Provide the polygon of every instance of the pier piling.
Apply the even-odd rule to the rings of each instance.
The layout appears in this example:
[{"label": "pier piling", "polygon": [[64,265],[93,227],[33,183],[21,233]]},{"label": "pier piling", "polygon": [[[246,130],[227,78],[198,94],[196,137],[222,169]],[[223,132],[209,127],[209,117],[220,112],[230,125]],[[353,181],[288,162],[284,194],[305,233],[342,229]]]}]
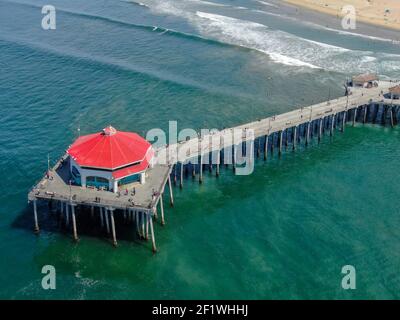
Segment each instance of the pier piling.
[{"label": "pier piling", "polygon": [[363,120],[363,124],[365,124],[367,120],[368,105],[364,105],[363,111],[364,109]]},{"label": "pier piling", "polygon": [[65,225],[68,229],[69,225],[69,214],[70,204],[68,203],[66,203],[65,218]]},{"label": "pier piling", "polygon": [[390,111],[390,120],[391,126],[393,129],[394,125],[394,108],[395,107],[391,106]]},{"label": "pier piling", "polygon": [[219,177],[220,173],[220,166],[221,152],[218,150],[216,154],[217,157],[216,162],[216,177]]},{"label": "pier piling", "polygon": [[342,123],[341,132],[344,132],[345,130],[346,115],[346,111],[345,110],[342,114]]},{"label": "pier piling", "polygon": [[169,188],[170,202],[170,206],[173,207],[174,205],[173,190],[172,191],[171,178],[169,174],[168,177],[168,184]]},{"label": "pier piling", "polygon": [[104,208],[105,219],[106,227],[107,234],[110,234],[109,217],[108,209],[106,208]]},{"label": "pier piling", "polygon": [[157,251],[155,239],[154,232],[153,223],[151,218],[150,221],[150,231],[152,243],[152,249],[153,253],[156,253]]},{"label": "pier piling", "polygon": [[323,123],[323,118],[320,118],[319,120],[318,135],[318,142],[322,141],[321,140],[322,133]]},{"label": "pier piling", "polygon": [[76,222],[75,209],[75,204],[71,204],[71,212],[73,228],[73,237],[74,241],[78,242],[76,241],[80,240],[78,239],[77,228]]},{"label": "pier piling", "polygon": [[356,121],[357,117],[357,113],[358,109],[356,108],[354,108],[354,113],[353,122],[353,126],[355,126]]},{"label": "pier piling", "polygon": [[151,220],[150,214],[151,213],[147,212],[145,214],[145,239],[146,241],[149,240],[149,220]]},{"label": "pier piling", "polygon": [[34,217],[34,231],[35,233],[39,233],[40,230],[39,229],[38,219],[37,210],[37,200],[35,200],[33,201]]},{"label": "pier piling", "polygon": [[199,183],[201,184],[203,181],[203,156],[204,155],[200,154],[199,159]]},{"label": "pier piling", "polygon": [[182,161],[180,164],[180,189],[183,189],[183,174],[184,164]]},{"label": "pier piling", "polygon": [[140,237],[139,222],[139,213],[136,209],[135,211],[135,216],[136,232],[139,237]]},{"label": "pier piling", "polygon": [[309,144],[310,134],[310,122],[308,122],[307,125],[306,134],[306,138],[305,145],[307,146]]},{"label": "pier piling", "polygon": [[114,213],[114,209],[112,208],[109,209],[110,215],[111,226],[112,232],[112,236],[113,246],[115,247],[117,246],[116,233],[115,228]]},{"label": "pier piling", "polygon": [[102,207],[99,207],[99,211],[101,226],[102,230],[104,227],[104,223],[103,212]]},{"label": "pier piling", "polygon": [[163,199],[163,193],[161,193],[160,198],[160,204],[161,220],[161,225],[163,226],[165,225],[164,214]]},{"label": "pier piling", "polygon": [[298,128],[296,125],[293,130],[293,150],[296,150],[297,140],[297,132]]}]

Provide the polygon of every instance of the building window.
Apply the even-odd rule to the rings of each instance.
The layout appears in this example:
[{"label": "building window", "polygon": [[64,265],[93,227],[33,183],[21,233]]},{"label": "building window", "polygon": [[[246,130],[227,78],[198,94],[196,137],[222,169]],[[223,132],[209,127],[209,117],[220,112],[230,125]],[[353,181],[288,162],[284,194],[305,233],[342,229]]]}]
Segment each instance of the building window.
[{"label": "building window", "polygon": [[136,174],[129,176],[122,179],[118,182],[119,187],[120,186],[125,185],[136,182],[140,181],[140,174]]},{"label": "building window", "polygon": [[101,177],[92,176],[88,176],[86,179],[86,186],[106,189],[107,191],[109,188],[109,180],[105,178]]},{"label": "building window", "polygon": [[71,175],[72,173],[72,179],[71,179],[73,184],[75,185],[79,185],[80,187],[81,183],[81,176],[78,170],[75,166],[72,166]]},{"label": "building window", "polygon": [[72,166],[72,175],[77,178],[80,177],[80,174],[78,170],[75,166]]}]

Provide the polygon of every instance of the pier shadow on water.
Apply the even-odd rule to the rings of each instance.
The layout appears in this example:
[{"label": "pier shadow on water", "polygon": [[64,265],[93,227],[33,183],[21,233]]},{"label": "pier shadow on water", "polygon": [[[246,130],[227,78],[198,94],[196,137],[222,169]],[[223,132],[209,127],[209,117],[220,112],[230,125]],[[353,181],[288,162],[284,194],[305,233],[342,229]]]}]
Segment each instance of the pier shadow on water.
[{"label": "pier shadow on water", "polygon": [[[67,226],[66,221],[62,217],[60,211],[60,207],[53,201],[53,209],[51,202],[42,201],[38,201],[38,218],[40,230],[39,234],[43,232],[63,234],[71,238],[72,242],[72,224],[70,220]],[[107,234],[106,227],[101,227],[100,215],[96,209],[92,218],[91,212],[89,207],[77,206],[75,211],[78,237],[86,237],[95,238],[105,242],[112,244],[111,235]],[[126,241],[140,245],[148,246],[148,241],[142,240],[136,233],[134,221],[129,221],[124,219],[123,212],[119,210],[115,210],[114,215],[115,225],[118,241]],[[16,217],[11,226],[15,228],[28,230],[34,233],[34,227],[33,210],[32,205],[28,204],[24,208]]]}]

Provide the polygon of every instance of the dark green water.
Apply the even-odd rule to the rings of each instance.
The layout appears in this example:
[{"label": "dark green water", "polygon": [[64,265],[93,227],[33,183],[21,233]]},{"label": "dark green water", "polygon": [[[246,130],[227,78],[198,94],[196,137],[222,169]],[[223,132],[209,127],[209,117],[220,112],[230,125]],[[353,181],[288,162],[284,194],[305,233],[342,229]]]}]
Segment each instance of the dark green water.
[{"label": "dark green water", "polygon": [[[32,231],[32,213],[27,204],[27,191],[46,170],[48,152],[54,162],[74,139],[80,126],[82,134],[97,131],[109,124],[143,134],[154,127],[167,128],[169,120],[177,120],[180,128],[222,128],[274,114],[343,94],[342,79],[354,73],[377,70],[385,76],[396,77],[399,70],[399,47],[383,40],[374,40],[332,32],[257,11],[269,9],[254,1],[221,1],[222,7],[196,1],[144,1],[148,7],[120,1],[59,1],[52,1],[57,10],[57,31],[43,31],[40,26],[42,1],[32,1],[29,5],[0,1],[0,171],[1,175],[0,214],[0,298],[88,298],[183,298],[302,299],[399,298],[400,237],[398,160],[400,130],[370,125],[358,125],[308,148],[286,152],[280,160],[258,161],[254,174],[244,177],[234,176],[230,170],[222,170],[220,179],[206,176],[203,186],[187,179],[183,192],[175,188],[176,208],[166,210],[166,227],[156,226],[156,237],[159,253],[152,256],[150,244],[134,240],[121,240],[116,250],[104,239],[82,234],[79,244],[72,243],[70,236],[56,230],[45,205],[40,208],[41,234],[37,238]],[[57,272],[57,289],[51,292],[41,289],[41,267],[47,264],[55,265]],[[341,288],[341,267],[348,264],[355,266],[357,271],[357,290],[347,292]],[[129,231],[122,227],[118,232],[129,239]]]}]

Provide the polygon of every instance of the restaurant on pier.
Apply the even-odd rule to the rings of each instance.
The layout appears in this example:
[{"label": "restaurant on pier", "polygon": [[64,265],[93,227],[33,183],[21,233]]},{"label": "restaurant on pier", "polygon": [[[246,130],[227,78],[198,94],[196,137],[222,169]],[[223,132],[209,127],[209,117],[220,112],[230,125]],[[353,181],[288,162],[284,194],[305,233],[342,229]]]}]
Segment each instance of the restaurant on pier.
[{"label": "restaurant on pier", "polygon": [[69,157],[70,171],[73,184],[86,188],[93,188],[111,191],[115,193],[121,188],[136,183],[144,184],[146,179],[146,170],[153,166],[154,152],[150,143],[136,133],[118,131],[110,125],[98,133],[86,135],[78,138],[67,150]]}]

